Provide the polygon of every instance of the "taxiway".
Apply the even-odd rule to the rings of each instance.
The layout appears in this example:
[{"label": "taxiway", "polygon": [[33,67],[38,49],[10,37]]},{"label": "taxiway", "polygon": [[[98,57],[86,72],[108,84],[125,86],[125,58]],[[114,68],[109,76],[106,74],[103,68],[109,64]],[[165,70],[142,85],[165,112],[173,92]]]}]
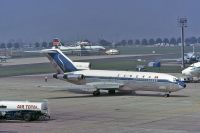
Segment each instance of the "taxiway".
[{"label": "taxiway", "polygon": [[[51,113],[51,120],[47,121],[40,121],[27,123],[19,121],[11,121],[7,122],[3,121],[0,122],[0,132],[13,133],[61,133],[65,132],[70,133],[101,133],[105,132],[114,133],[144,133],[148,132],[161,133],[200,133],[200,91],[199,84],[197,83],[188,84],[186,89],[178,92],[172,93],[171,97],[165,99],[161,93],[152,92],[139,92],[135,95],[130,95],[118,94],[115,96],[108,96],[106,93],[99,97],[94,97],[89,94],[77,94],[66,91],[66,89],[74,88],[78,87],[65,82],[50,78],[49,76],[47,84],[44,80],[45,75],[30,75],[28,76],[23,76],[0,78],[0,98],[4,100],[37,100],[48,99]],[[40,86],[51,86],[53,87],[42,87]],[[55,87],[53,86],[59,86],[61,87]]]}]

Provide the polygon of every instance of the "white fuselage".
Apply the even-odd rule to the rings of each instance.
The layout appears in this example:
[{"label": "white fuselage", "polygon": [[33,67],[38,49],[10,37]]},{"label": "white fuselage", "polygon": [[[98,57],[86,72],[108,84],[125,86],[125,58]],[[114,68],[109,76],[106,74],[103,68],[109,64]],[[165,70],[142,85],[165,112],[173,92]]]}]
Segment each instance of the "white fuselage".
[{"label": "white fuselage", "polygon": [[117,90],[124,91],[136,90],[145,91],[153,91],[168,92],[172,92],[177,91],[184,88],[185,86],[184,84],[180,85],[180,84],[177,79],[177,78],[171,75],[158,73],[148,72],[139,72],[119,71],[99,70],[84,70],[80,71],[76,71],[68,73],[66,74],[84,75],[84,79],[79,81],[68,81],[77,84],[88,84],[96,82],[106,83],[115,83],[122,84],[122,86]]},{"label": "white fuselage", "polygon": [[83,46],[79,45],[75,46],[67,46],[69,47],[64,46],[60,45],[62,46],[59,46],[59,48],[62,52],[66,53],[77,52],[82,52],[80,51],[85,52],[98,52],[103,51],[106,49],[104,47],[100,46],[89,46],[91,45]]},{"label": "white fuselage", "polygon": [[110,49],[105,52],[105,53],[109,55],[118,55],[119,54],[119,50],[115,49]]},{"label": "white fuselage", "polygon": [[182,74],[187,76],[196,77],[200,77],[200,62],[196,62],[198,63],[195,63],[191,65],[187,68],[182,71]]},{"label": "white fuselage", "polygon": [[[108,90],[110,94],[111,93],[116,90],[123,91],[155,91],[164,92],[168,93],[180,90],[186,87],[185,83],[179,80],[175,77],[171,75],[162,73],[145,72],[123,71],[101,70],[90,70],[87,63],[83,65],[79,63],[76,67],[76,64],[72,61],[58,49],[48,49],[41,52],[46,53],[46,55],[57,71],[57,73],[53,75],[54,78],[59,79],[65,80],[72,83],[76,84],[80,84],[93,86],[97,90],[95,91],[94,91],[93,95],[99,95],[99,90]],[[77,67],[77,66],[81,65],[84,70]]]}]

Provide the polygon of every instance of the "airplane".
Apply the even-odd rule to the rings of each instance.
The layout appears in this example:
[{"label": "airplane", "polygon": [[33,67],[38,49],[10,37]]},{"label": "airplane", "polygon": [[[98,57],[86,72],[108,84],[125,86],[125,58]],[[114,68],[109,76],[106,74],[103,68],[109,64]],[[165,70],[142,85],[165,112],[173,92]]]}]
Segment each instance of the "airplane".
[{"label": "airplane", "polygon": [[73,61],[71,60],[64,54],[58,49],[46,49],[41,51],[41,53],[45,54],[53,65],[57,72],[57,73],[53,75],[53,78],[63,80],[78,85],[88,85],[93,87],[97,90],[93,91],[93,96],[99,96],[100,94],[100,90],[107,90],[109,94],[115,94],[116,91],[123,91],[127,92],[133,91],[131,92],[140,91],[151,91],[164,92],[166,97],[169,97],[171,92],[173,92],[181,90],[186,87],[186,84],[174,76],[167,74],[162,73],[146,72],[135,72],[125,71],[103,70],[93,70],[89,69],[83,70],[79,70],[75,65]]},{"label": "airplane", "polygon": [[198,62],[199,58],[200,58],[198,54],[194,52],[188,52],[190,53],[185,53],[184,56],[185,63],[189,63],[189,64],[193,63]]},{"label": "airplane", "polygon": [[199,78],[200,76],[200,62],[196,62],[198,63],[194,63],[189,66],[190,67],[185,68],[182,72],[182,74],[186,76],[195,77]]},{"label": "airplane", "polygon": [[53,47],[51,48],[59,48],[63,53],[68,54],[82,55],[89,54],[96,54],[94,53],[98,54],[96,53],[100,54],[104,53],[105,49],[103,46],[92,45],[88,42],[80,41],[82,42],[76,42],[78,43],[74,46],[63,46],[58,38],[54,39],[53,40]]},{"label": "airplane", "polygon": [[120,53],[119,50],[115,49],[110,49],[105,52],[107,55],[118,55]]},{"label": "airplane", "polygon": [[3,62],[7,62],[7,59],[11,58],[7,56],[0,56],[0,61]]}]

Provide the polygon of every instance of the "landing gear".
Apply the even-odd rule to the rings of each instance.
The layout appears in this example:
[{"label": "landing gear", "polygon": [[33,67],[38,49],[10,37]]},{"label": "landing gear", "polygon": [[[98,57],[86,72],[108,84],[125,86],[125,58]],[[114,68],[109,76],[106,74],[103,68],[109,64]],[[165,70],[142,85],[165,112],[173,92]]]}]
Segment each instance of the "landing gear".
[{"label": "landing gear", "polygon": [[115,94],[115,90],[108,90],[108,94],[110,95],[114,95]]},{"label": "landing gear", "polygon": [[93,92],[93,96],[99,96],[100,94],[100,92],[98,88],[97,90]]},{"label": "landing gear", "polygon": [[172,92],[169,92],[165,94],[165,97],[170,97],[170,93]]},{"label": "landing gear", "polygon": [[170,94],[165,94],[165,97],[170,97]]},{"label": "landing gear", "polygon": [[132,96],[133,95],[136,95],[136,92],[135,91],[131,91]]}]

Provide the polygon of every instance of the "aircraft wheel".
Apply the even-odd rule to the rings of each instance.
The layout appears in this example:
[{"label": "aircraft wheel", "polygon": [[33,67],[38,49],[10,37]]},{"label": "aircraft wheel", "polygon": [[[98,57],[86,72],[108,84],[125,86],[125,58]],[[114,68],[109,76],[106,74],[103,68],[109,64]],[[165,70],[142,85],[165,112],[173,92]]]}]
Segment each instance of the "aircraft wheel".
[{"label": "aircraft wheel", "polygon": [[110,90],[109,89],[108,94],[111,95],[115,94],[115,90]]},{"label": "aircraft wheel", "polygon": [[165,94],[165,97],[170,97],[170,96],[169,92],[168,94]]},{"label": "aircraft wheel", "polygon": [[100,95],[100,91],[98,90],[97,90],[93,92],[93,96],[99,96]]}]

